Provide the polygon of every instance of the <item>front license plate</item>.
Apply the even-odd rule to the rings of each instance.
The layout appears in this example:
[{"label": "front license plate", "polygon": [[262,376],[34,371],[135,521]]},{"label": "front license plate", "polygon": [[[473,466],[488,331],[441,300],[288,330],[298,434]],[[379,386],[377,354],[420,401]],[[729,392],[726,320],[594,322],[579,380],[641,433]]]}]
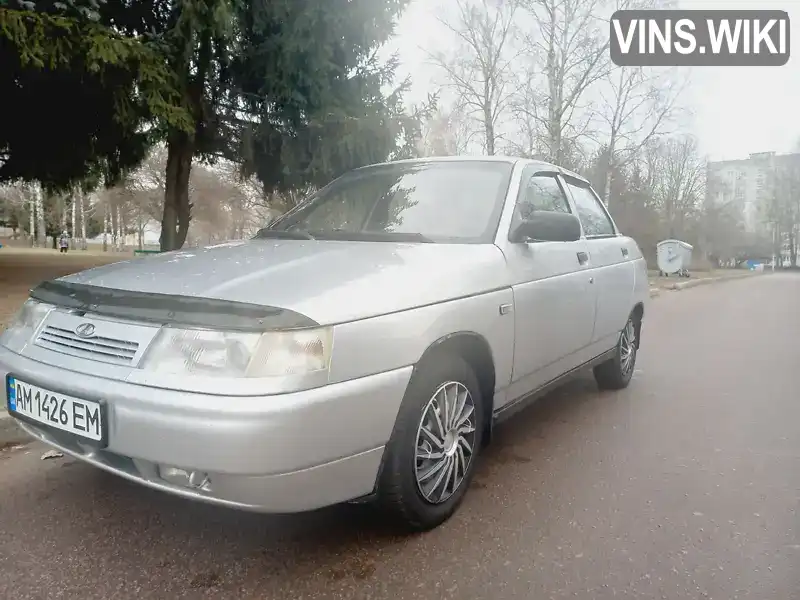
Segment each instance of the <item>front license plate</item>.
[{"label": "front license plate", "polygon": [[24,382],[12,376],[7,377],[7,405],[10,413],[23,419],[40,423],[100,443],[104,438],[103,432],[105,427],[103,406],[97,402],[77,398]]}]

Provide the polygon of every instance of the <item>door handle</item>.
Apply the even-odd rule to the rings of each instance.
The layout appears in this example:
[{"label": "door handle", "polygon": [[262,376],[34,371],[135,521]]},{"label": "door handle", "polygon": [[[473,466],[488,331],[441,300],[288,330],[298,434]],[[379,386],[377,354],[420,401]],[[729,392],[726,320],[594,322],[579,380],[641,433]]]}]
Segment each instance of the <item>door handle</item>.
[{"label": "door handle", "polygon": [[625,258],[629,257],[628,256],[628,249],[623,247],[621,250],[622,256]]},{"label": "door handle", "polygon": [[582,266],[587,264],[589,259],[589,257],[588,253],[582,251],[578,252],[577,251],[577,256],[579,264]]}]

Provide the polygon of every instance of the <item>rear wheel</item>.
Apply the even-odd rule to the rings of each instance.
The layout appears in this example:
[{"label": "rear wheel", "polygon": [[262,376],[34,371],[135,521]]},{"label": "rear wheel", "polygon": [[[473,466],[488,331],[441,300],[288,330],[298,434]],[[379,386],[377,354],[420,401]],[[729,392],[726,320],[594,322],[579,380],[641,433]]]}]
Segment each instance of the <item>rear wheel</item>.
[{"label": "rear wheel", "polygon": [[386,456],[378,488],[378,502],[405,529],[416,531],[429,530],[444,522],[456,511],[470,484],[480,449],[483,420],[483,403],[477,379],[471,367],[460,357],[449,354],[440,354],[431,357],[415,371],[404,398],[391,439],[386,449]]},{"label": "rear wheel", "polygon": [[640,329],[640,322],[636,314],[631,314],[623,330],[620,335],[614,356],[594,368],[594,375],[599,388],[602,389],[617,390],[625,388],[629,385],[634,371],[638,348],[638,337]]}]

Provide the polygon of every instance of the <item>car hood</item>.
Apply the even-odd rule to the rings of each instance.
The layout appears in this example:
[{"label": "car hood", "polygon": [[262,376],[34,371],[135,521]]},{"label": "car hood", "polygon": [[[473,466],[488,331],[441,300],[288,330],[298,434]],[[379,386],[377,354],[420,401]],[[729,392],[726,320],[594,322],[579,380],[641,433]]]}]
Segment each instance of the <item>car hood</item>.
[{"label": "car hood", "polygon": [[90,285],[119,290],[200,297],[251,303],[288,309],[300,313],[321,324],[331,324],[371,317],[475,294],[503,287],[504,259],[502,252],[493,244],[449,244],[311,240],[249,240],[172,252],[110,264],[65,277],[61,281]]}]

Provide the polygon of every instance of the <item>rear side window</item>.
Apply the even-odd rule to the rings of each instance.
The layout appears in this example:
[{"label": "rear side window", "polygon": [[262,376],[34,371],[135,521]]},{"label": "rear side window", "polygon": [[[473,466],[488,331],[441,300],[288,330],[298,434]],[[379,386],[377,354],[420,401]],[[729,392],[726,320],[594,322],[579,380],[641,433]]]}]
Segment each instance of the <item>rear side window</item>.
[{"label": "rear side window", "polygon": [[584,233],[587,237],[594,236],[599,236],[614,235],[615,233],[613,225],[604,208],[593,192],[587,187],[574,184],[568,180],[567,184],[573,197],[576,208],[577,214],[583,226]]}]

